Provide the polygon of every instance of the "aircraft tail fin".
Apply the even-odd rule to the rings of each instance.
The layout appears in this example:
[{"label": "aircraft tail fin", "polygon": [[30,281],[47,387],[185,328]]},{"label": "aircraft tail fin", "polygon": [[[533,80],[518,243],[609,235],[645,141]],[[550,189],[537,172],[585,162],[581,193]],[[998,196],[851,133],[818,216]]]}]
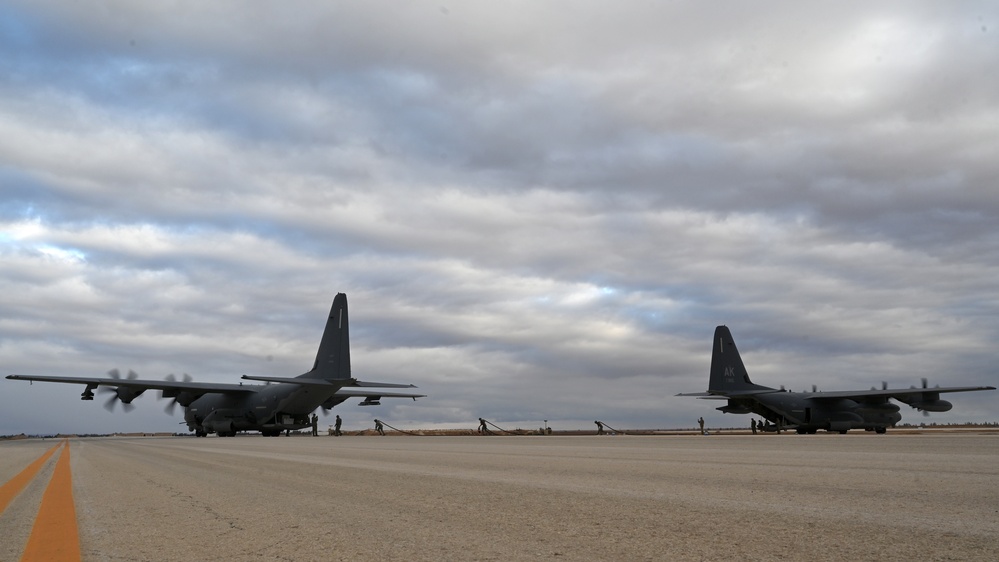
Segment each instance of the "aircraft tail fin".
[{"label": "aircraft tail fin", "polygon": [[747,372],[729,329],[725,325],[716,327],[714,335],[713,351],[710,371],[709,392],[723,394],[744,391],[766,390],[770,388],[752,383]]},{"label": "aircraft tail fin", "polygon": [[334,300],[312,370],[305,375],[311,378],[342,380],[351,378],[347,301],[345,293],[338,293]]}]

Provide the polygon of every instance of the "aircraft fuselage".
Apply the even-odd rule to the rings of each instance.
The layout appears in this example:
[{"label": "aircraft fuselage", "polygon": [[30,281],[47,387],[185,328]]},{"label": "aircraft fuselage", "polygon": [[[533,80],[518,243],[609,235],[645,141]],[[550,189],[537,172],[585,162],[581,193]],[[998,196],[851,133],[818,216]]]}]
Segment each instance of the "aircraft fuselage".
[{"label": "aircraft fuselage", "polygon": [[189,429],[197,434],[217,433],[221,435],[230,435],[240,431],[259,431],[266,435],[276,435],[285,430],[296,430],[310,426],[309,414],[321,406],[328,409],[344,401],[344,397],[335,397],[336,388],[325,389],[279,384],[269,385],[246,385],[248,391],[244,394],[206,394],[192,401],[185,409],[185,420]]},{"label": "aircraft fuselage", "polygon": [[922,386],[905,389],[889,389],[887,383],[882,383],[882,389],[818,392],[814,386],[811,392],[792,392],[755,384],[750,379],[729,329],[725,326],[718,326],[715,331],[708,387],[708,392],[678,395],[708,399],[727,400],[727,404],[716,409],[724,413],[759,415],[767,421],[764,430],[794,429],[799,433],[814,433],[820,429],[845,433],[851,429],[863,429],[883,433],[901,420],[900,407],[890,400],[895,400],[923,412],[944,412],[952,409],[952,403],[939,397],[944,393],[996,390],[993,386],[929,387],[926,378],[922,379]]},{"label": "aircraft fuselage", "polygon": [[387,390],[416,388],[412,385],[358,381],[351,376],[349,341],[349,328],[346,294],[338,293],[333,301],[320,344],[311,370],[294,378],[284,377],[242,375],[244,380],[265,381],[265,385],[194,382],[187,374],[179,381],[171,374],[164,380],[141,379],[131,370],[124,378],[116,368],[108,372],[109,378],[8,374],[7,379],[86,385],[81,400],[93,401],[95,389],[107,390],[111,396],[104,406],[111,411],[118,402],[128,411],[133,400],[148,390],[159,390],[161,398],[172,400],[166,411],[172,412],[177,403],[184,408],[184,418],[189,430],[202,437],[212,433],[222,436],[233,436],[240,431],[258,431],[266,435],[277,435],[286,430],[297,430],[311,425],[310,414],[320,407],[326,411],[352,397],[363,398],[360,406],[378,406],[382,398],[417,398],[425,396],[408,390]]},{"label": "aircraft fuselage", "polygon": [[789,428],[793,428],[800,433],[813,433],[818,430],[839,431],[843,432],[853,429],[862,429],[883,432],[885,428],[893,426],[901,420],[900,407],[886,400],[871,402],[860,402],[849,399],[831,399],[814,398],[814,393],[804,393],[775,390],[773,392],[754,394],[754,399],[729,399],[729,405],[718,409],[727,413],[754,413],[774,424]]}]

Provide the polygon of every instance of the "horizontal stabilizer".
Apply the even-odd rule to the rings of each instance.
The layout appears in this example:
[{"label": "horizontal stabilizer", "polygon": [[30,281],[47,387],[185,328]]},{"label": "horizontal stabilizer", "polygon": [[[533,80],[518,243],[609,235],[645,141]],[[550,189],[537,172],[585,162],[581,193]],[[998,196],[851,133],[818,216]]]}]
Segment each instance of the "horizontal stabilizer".
[{"label": "horizontal stabilizer", "polygon": [[350,384],[354,381],[348,379],[332,380],[326,379],[302,377],[270,377],[243,375],[241,378],[245,380],[249,380],[266,382],[294,384],[304,386],[338,387]]},{"label": "horizontal stabilizer", "polygon": [[304,377],[267,377],[243,375],[242,379],[249,380],[327,388],[332,387],[339,387],[335,394],[336,397],[353,397],[378,398],[382,397],[399,398],[417,398],[427,396],[423,394],[379,390],[386,388],[417,388],[413,385],[356,381],[349,379],[332,380]]},{"label": "horizontal stabilizer", "polygon": [[341,397],[390,398],[416,398],[425,397],[426,395],[421,394],[391,391],[387,392],[383,391],[367,390],[357,387],[346,387],[339,389],[334,396]]},{"label": "horizontal stabilizer", "polygon": [[706,392],[686,393],[681,393],[674,395],[680,397],[697,397],[703,399],[722,399],[746,397],[750,397],[758,395],[774,393],[778,390],[762,387],[757,390],[749,390],[726,392],[710,391]]},{"label": "horizontal stabilizer", "polygon": [[350,386],[359,387],[384,388],[417,388],[416,385],[410,384],[384,383],[375,382],[355,381],[356,382]]}]

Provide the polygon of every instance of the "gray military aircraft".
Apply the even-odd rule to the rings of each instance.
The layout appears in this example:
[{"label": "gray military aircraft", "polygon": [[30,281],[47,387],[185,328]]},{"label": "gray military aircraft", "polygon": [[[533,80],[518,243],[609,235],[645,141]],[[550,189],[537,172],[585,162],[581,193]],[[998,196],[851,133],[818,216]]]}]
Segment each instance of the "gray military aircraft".
[{"label": "gray military aircraft", "polygon": [[738,414],[757,414],[767,420],[766,430],[793,429],[798,433],[815,433],[820,429],[845,433],[851,429],[862,429],[883,433],[900,420],[899,406],[889,401],[894,399],[924,412],[943,412],[951,409],[953,404],[939,398],[942,393],[995,390],[995,387],[928,387],[926,379],[922,379],[922,386],[905,389],[888,389],[886,383],[882,383],[882,389],[823,392],[792,392],[758,385],[751,382],[729,329],[725,326],[718,326],[715,331],[708,392],[682,394],[676,396],[692,396],[704,399],[728,400],[727,405],[717,408],[720,412]]},{"label": "gray military aircraft", "polygon": [[385,390],[395,388],[416,388],[412,385],[356,381],[351,376],[347,305],[346,294],[340,293],[335,296],[313,367],[310,371],[297,377],[242,376],[244,380],[261,381],[267,384],[225,384],[192,382],[186,375],[184,381],[176,381],[171,375],[166,381],[138,379],[132,371],[123,379],[117,370],[109,371],[110,378],[9,375],[6,379],[79,384],[87,385],[81,396],[82,400],[94,400],[94,390],[100,388],[112,395],[105,406],[112,410],[116,402],[121,402],[126,411],[132,409],[131,402],[148,389],[161,390],[161,398],[170,398],[167,412],[172,412],[177,403],[184,407],[184,417],[190,431],[201,437],[215,432],[220,436],[233,436],[240,431],[258,431],[267,436],[276,436],[286,430],[295,430],[311,426],[309,414],[320,407],[327,410],[353,397],[364,398],[360,405],[379,405],[382,397],[418,398],[426,395]]}]

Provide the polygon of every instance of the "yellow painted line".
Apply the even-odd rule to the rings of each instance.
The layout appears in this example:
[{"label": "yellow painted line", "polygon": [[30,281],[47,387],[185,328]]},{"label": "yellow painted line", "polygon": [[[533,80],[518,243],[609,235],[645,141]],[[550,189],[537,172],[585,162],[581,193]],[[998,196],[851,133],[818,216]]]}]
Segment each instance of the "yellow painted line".
[{"label": "yellow painted line", "polygon": [[5,483],[0,488],[0,514],[2,514],[10,503],[33,479],[45,463],[63,443],[59,443],[51,448],[40,457],[34,461],[18,474]]},{"label": "yellow painted line", "polygon": [[78,529],[72,490],[72,478],[70,460],[70,449],[68,439],[54,469],[51,481],[43,495],[40,508],[27,544],[21,558],[21,562],[45,562],[68,561],[80,562],[81,558]]}]

